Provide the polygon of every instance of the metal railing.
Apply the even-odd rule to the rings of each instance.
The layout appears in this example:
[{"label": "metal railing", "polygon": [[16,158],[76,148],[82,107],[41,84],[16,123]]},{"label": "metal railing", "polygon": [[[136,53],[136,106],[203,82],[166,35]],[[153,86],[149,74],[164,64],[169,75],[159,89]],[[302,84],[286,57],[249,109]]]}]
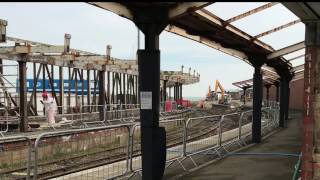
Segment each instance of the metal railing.
[{"label": "metal railing", "polygon": [[[90,105],[68,106],[57,106],[57,109],[61,109],[63,113],[55,115],[56,123],[54,124],[48,124],[48,126],[54,130],[56,130],[62,127],[68,126],[70,128],[86,128],[94,126],[104,126],[111,125],[115,122],[118,121],[122,123],[131,122],[139,118],[139,104],[108,104],[106,105]],[[100,111],[103,111],[103,118],[101,119],[100,115]],[[71,113],[64,113],[69,112]],[[42,117],[45,118],[45,116]]]},{"label": "metal railing", "polygon": [[9,114],[6,108],[1,107],[0,109],[0,113],[5,115],[3,117],[1,114],[0,119],[0,136],[4,137],[5,135],[9,130],[9,125],[12,124],[19,124],[20,118],[19,120],[19,116],[9,116]]},{"label": "metal railing", "polygon": [[[176,162],[185,170],[196,167],[208,161],[208,159],[222,158],[231,151],[234,145],[241,147],[246,145],[246,142],[252,134],[251,135],[252,110],[239,113],[234,113],[222,115],[207,116],[203,117],[190,118],[186,120],[181,119],[159,122],[162,123],[168,123],[173,122],[181,124],[180,130],[180,136],[177,134],[173,135],[178,139],[181,137],[182,143],[177,143],[172,147],[169,146],[167,141],[167,154],[166,169]],[[140,137],[133,135],[139,133],[132,129],[132,137],[130,157],[130,169],[132,174],[128,177],[131,177],[137,174],[141,175],[141,157],[139,153],[140,149]],[[277,112],[270,107],[262,108],[262,132],[266,133],[277,127],[273,121],[276,120]],[[192,163],[183,163],[188,160]],[[167,140],[171,136],[167,134]],[[140,125],[135,125],[135,129]],[[189,165],[193,163],[193,167]],[[198,132],[203,132],[202,134]]]},{"label": "metal railing", "polygon": [[[57,179],[70,178],[79,178],[84,177],[98,179],[112,179],[122,176],[126,176],[131,177],[141,172],[141,156],[140,133],[140,127],[139,123],[127,123],[127,124],[81,129],[56,131],[44,133],[37,136],[33,147],[31,142],[27,147],[33,149],[33,153],[29,157],[28,163],[23,166],[32,167],[33,179],[49,178],[61,176]],[[211,159],[222,158],[229,152],[235,148],[245,146],[251,135],[252,110],[244,112],[191,118],[185,119],[182,118],[159,121],[160,125],[166,129],[167,134],[167,150],[166,169],[170,168],[175,163],[184,170],[196,167],[206,162]],[[262,110],[262,129],[263,135],[277,127],[279,107],[264,107]],[[30,173],[26,173],[29,179]]]},{"label": "metal railing", "polygon": [[[2,180],[21,179],[25,179],[29,180],[30,178],[30,170],[31,156],[31,152],[32,144],[30,138],[26,136],[12,136],[14,137],[10,137],[0,138],[0,179]],[[14,143],[14,146],[11,145]]]},{"label": "metal railing", "polygon": [[[59,174],[59,172],[70,171],[68,175],[64,175],[63,178],[73,177],[74,178],[84,176],[91,178],[114,178],[126,174],[128,171],[129,159],[129,137],[131,124],[119,125],[104,127],[73,130],[43,133],[36,138],[34,147],[33,172],[33,179],[50,178],[56,177],[58,175],[52,175],[53,171]],[[60,161],[65,162],[61,167],[58,166]],[[114,163],[119,161],[124,163]]]}]

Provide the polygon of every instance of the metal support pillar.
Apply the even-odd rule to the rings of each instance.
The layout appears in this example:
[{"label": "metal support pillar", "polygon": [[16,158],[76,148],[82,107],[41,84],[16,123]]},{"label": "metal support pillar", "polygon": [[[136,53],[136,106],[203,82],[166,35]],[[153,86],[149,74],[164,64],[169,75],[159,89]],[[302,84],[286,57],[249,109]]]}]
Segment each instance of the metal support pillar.
[{"label": "metal support pillar", "polygon": [[0,74],[3,74],[3,61],[4,60],[0,59]]},{"label": "metal support pillar", "polygon": [[20,127],[20,132],[26,132],[28,129],[28,125],[27,106],[27,86],[26,77],[27,79],[26,72],[27,70],[25,61],[18,61],[19,67],[19,86],[20,104],[20,124],[19,129]]},{"label": "metal support pillar", "polygon": [[285,77],[281,77],[280,84],[281,88],[280,86],[280,112],[279,123],[279,127],[285,127],[285,121],[286,107],[287,97],[286,99],[287,93],[287,81]]},{"label": "metal support pillar", "polygon": [[66,112],[70,113],[71,111],[70,104],[71,106],[71,77],[72,79],[71,75],[72,77],[71,73],[71,69],[69,66],[68,71],[68,92],[67,105],[68,109],[67,107],[68,111]]},{"label": "metal support pillar", "polygon": [[176,87],[177,86],[173,85],[173,100],[176,101]]},{"label": "metal support pillar", "polygon": [[[107,104],[111,105],[109,104],[111,104],[110,97],[110,71],[108,71],[107,74]],[[107,110],[110,110],[110,106],[109,107],[108,105]]]},{"label": "metal support pillar", "polygon": [[272,85],[268,84],[266,86],[265,84],[266,90],[266,99],[268,103],[269,101],[269,91],[271,86]]},{"label": "metal support pillar", "polygon": [[[139,85],[141,106],[140,110],[141,132],[142,173],[142,180],[161,180],[164,172],[166,156],[166,135],[164,127],[159,127],[159,118],[160,74],[160,62],[159,39],[159,35],[166,25],[167,24],[157,24],[152,20],[146,22],[145,18],[141,18],[141,22],[135,22],[138,27],[145,33],[145,50],[138,50],[139,81]],[[147,17],[150,18],[152,15]]]},{"label": "metal support pillar", "polygon": [[180,92],[179,97],[180,105],[182,105],[182,98],[183,100],[182,93],[182,83],[180,83],[180,89],[179,94]]},{"label": "metal support pillar", "polygon": [[286,94],[286,108],[285,111],[286,109],[285,114],[285,120],[288,120],[289,112],[289,108],[290,94],[290,81],[287,82],[287,86],[286,89],[287,87]]},{"label": "metal support pillar", "polygon": [[279,102],[279,92],[280,88],[279,87],[279,83],[278,82],[275,84],[276,88],[276,102]]},{"label": "metal support pillar", "polygon": [[[45,86],[45,78],[46,80],[45,73],[45,66],[43,63],[42,67],[43,65],[43,69],[42,72],[43,70],[42,75],[42,88],[43,92],[46,91]],[[43,115],[45,115],[45,107],[43,107]]]},{"label": "metal support pillar", "polygon": [[77,108],[79,104],[78,99],[78,71],[77,73],[78,69],[74,68],[74,70],[73,70],[75,74],[75,105]]},{"label": "metal support pillar", "polygon": [[59,108],[59,113],[62,114],[63,114],[64,100],[64,82],[63,71],[63,67],[59,67],[59,83],[60,95],[59,93],[60,97],[59,96],[60,103],[59,101],[60,106],[63,106]]},{"label": "metal support pillar", "polygon": [[90,103],[91,105],[91,90],[90,75],[90,70],[87,70],[87,106],[88,104],[87,112],[91,112]]},{"label": "metal support pillar", "polygon": [[[179,99],[178,94],[179,94],[178,90],[179,92],[178,87],[178,82],[176,82],[174,86],[175,95],[174,96],[174,100],[176,101]],[[178,104],[178,103],[177,102],[177,104]]]},{"label": "metal support pillar", "polygon": [[[33,104],[35,111],[35,115],[38,115],[37,106],[37,95],[36,88],[34,88],[33,92],[34,96],[34,97],[33,101],[34,100]],[[37,69],[36,63],[33,63],[33,70],[34,74],[33,72],[34,83],[37,83],[38,81],[38,77],[40,73],[40,72],[39,70],[38,75],[37,75],[36,71],[37,73],[36,69]],[[39,67],[40,70],[41,66],[41,64]],[[34,86],[36,87],[38,86]]]},{"label": "metal support pillar", "polygon": [[135,98],[135,102],[136,104],[140,104],[141,103],[140,100],[140,95],[139,82],[139,78],[136,74],[134,77],[135,81],[135,86],[136,90],[135,91],[136,93]]},{"label": "metal support pillar", "polygon": [[245,86],[243,89],[243,103],[245,106],[246,102],[246,92],[247,88]]},{"label": "metal support pillar", "polygon": [[119,95],[118,97],[119,93],[119,73],[115,73],[115,78],[116,92],[115,94],[116,98],[116,104],[120,104],[119,101]]},{"label": "metal support pillar", "polygon": [[167,98],[167,86],[166,85],[168,80],[163,80],[163,101],[166,102]]},{"label": "metal support pillar", "polygon": [[112,90],[111,95],[112,99],[111,104],[114,104],[114,101],[115,97],[114,99],[115,94],[114,96],[115,92],[114,94],[115,84],[115,74],[116,73],[112,72]]},{"label": "metal support pillar", "polygon": [[260,62],[264,60],[259,58],[260,57],[256,57],[252,59],[254,68],[253,85],[253,117],[252,122],[252,142],[255,143],[260,143],[261,141],[261,109],[263,90],[263,84],[261,71],[261,67],[263,64],[264,63]]},{"label": "metal support pillar", "polygon": [[[101,105],[99,107],[99,116],[101,121],[104,121],[104,108],[106,103],[105,98],[105,70],[101,70],[102,71],[98,71],[99,80],[98,84],[99,82],[99,103],[97,104]],[[104,68],[105,69],[105,65]]]},{"label": "metal support pillar", "polygon": [[[84,105],[84,79],[83,75],[84,77],[83,69],[81,69],[81,74],[78,76],[80,76],[81,84],[81,103],[83,107]],[[85,111],[84,107],[83,109],[82,107],[81,111]]]},{"label": "metal support pillar", "polygon": [[123,89],[122,93],[123,91],[122,96],[123,104],[127,104],[126,91],[126,79],[125,75],[127,74],[123,73],[123,78],[122,76],[123,82]]}]

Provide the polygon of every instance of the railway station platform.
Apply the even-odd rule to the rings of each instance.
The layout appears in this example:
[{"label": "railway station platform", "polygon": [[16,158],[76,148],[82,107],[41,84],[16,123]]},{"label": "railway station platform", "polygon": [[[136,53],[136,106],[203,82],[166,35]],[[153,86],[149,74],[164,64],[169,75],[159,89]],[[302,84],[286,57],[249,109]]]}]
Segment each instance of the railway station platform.
[{"label": "railway station platform", "polygon": [[204,167],[196,169],[184,175],[181,179],[188,180],[207,180],[211,179],[222,180],[271,180],[269,179],[278,180],[291,180],[294,173],[296,163],[297,163],[301,149],[302,135],[302,113],[297,111],[290,111],[287,127],[263,139],[262,143],[250,145],[246,148],[234,153],[230,153],[230,155],[222,160],[209,162]]}]

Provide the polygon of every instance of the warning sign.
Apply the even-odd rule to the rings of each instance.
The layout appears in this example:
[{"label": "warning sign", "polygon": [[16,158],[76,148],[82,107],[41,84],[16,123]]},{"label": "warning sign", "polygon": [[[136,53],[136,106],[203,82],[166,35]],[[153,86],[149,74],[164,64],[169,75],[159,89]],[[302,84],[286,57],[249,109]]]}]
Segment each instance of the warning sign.
[{"label": "warning sign", "polygon": [[142,92],[144,91],[140,92],[141,108],[142,109],[152,109],[152,92]]}]

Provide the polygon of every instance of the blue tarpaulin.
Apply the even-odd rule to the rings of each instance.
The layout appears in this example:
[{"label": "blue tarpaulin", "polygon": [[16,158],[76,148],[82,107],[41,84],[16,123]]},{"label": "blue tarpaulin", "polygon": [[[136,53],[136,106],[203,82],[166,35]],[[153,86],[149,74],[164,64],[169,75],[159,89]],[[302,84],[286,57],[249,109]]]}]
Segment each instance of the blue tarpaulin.
[{"label": "blue tarpaulin", "polygon": [[[64,92],[68,92],[69,90],[69,84],[71,89],[70,88],[71,93],[75,93],[75,80],[69,80],[65,79],[63,85],[64,83]],[[27,79],[27,90],[28,92],[32,92],[34,87],[34,79]],[[43,90],[43,81],[42,79],[38,79],[38,81],[36,85],[36,91],[38,92],[42,92]],[[53,84],[55,92],[59,92],[60,90],[60,84],[58,79],[53,80]],[[52,90],[50,83],[48,79],[45,79],[45,89],[47,92],[51,92]],[[78,86],[77,90],[78,94],[81,94],[82,90],[82,81],[80,80],[78,80]],[[88,88],[87,80],[84,80],[84,93],[86,96]],[[17,78],[16,85],[17,83],[17,88],[16,90],[18,93],[19,89],[19,82]],[[91,94],[93,94],[94,86],[93,82],[91,85]],[[97,82],[96,89],[97,94],[99,91],[98,83]]]}]

